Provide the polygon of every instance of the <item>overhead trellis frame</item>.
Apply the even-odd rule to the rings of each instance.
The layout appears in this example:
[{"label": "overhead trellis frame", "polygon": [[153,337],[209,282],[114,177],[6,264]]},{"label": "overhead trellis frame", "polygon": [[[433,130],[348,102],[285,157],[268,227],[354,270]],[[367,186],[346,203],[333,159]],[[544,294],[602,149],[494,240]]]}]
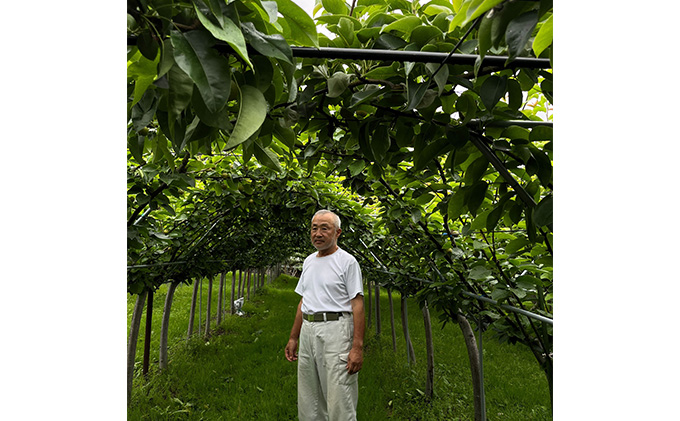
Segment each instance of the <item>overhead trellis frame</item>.
[{"label": "overhead trellis frame", "polygon": [[[366,60],[429,63],[441,63],[457,65],[474,65],[479,55],[463,54],[452,54],[440,52],[413,51],[374,49],[322,47],[318,48],[291,46],[293,56],[299,58]],[[550,69],[552,66],[549,59],[518,57],[508,63],[508,56],[485,56],[481,65],[506,68]],[[225,53],[232,53],[233,49],[227,43],[219,42],[214,47],[219,51]],[[131,36],[127,38],[127,45],[137,45],[137,37]],[[256,50],[248,48],[248,54],[260,54]]]},{"label": "overhead trellis frame", "polygon": [[[346,48],[324,47],[316,48],[291,46],[293,56],[299,58],[367,60],[431,63],[441,63],[463,65],[474,65],[479,56],[467,54],[455,54],[438,52]],[[484,143],[483,137],[478,133],[471,137],[474,145],[482,152],[501,175],[517,192],[522,201],[531,208],[535,207],[536,203],[524,189],[510,174],[503,164],[495,155],[489,146]],[[503,68],[551,69],[552,65],[549,59],[518,57],[508,63],[508,56],[485,56],[481,65]],[[524,126],[547,125],[552,126],[552,122],[509,121],[504,124]],[[227,44],[219,41],[214,48],[223,53],[233,53],[233,49]],[[131,36],[127,38],[127,45],[137,45],[137,37]],[[249,48],[249,53],[260,54],[256,50]]]},{"label": "overhead trellis frame", "polygon": [[[363,60],[393,61],[404,62],[439,63],[465,65],[474,65],[479,55],[463,54],[452,54],[440,52],[413,51],[372,49],[343,48],[325,47],[316,48],[306,47],[291,47],[294,57],[305,58],[342,59]],[[522,68],[543,69],[552,68],[549,59],[533,58],[516,58],[508,63],[508,56],[484,56],[482,66],[492,66],[506,68]]]}]

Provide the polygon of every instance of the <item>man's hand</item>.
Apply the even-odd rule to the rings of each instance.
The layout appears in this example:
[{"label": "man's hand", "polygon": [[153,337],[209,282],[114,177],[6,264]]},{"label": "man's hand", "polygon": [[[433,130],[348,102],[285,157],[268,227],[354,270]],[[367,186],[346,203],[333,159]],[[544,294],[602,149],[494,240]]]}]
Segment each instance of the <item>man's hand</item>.
[{"label": "man's hand", "polygon": [[357,373],[361,369],[363,362],[363,352],[361,348],[352,348],[348,356],[347,370],[350,375]]},{"label": "man's hand", "polygon": [[292,362],[297,361],[298,357],[297,353],[298,343],[302,325],[303,318],[301,308],[302,304],[302,300],[301,298],[297,308],[296,315],[295,319],[288,342],[285,348],[285,355],[287,360]]},{"label": "man's hand", "polygon": [[363,344],[365,325],[365,320],[363,296],[358,294],[351,300],[351,304],[353,313],[353,321],[354,333],[352,347],[348,356],[347,370],[350,375],[358,372],[362,368],[363,360]]},{"label": "man's hand", "polygon": [[297,361],[298,357],[297,354],[298,340],[297,340],[290,338],[285,348],[285,355],[287,360],[293,362],[293,361]]}]

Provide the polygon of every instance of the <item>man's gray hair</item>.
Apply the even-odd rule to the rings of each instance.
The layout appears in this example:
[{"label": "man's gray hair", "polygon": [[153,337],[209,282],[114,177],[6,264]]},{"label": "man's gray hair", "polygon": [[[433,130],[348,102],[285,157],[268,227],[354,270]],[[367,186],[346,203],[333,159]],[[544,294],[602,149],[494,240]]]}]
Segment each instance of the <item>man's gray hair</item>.
[{"label": "man's gray hair", "polygon": [[337,229],[341,229],[341,221],[338,215],[331,211],[326,209],[323,209],[316,212],[313,217],[312,220],[318,215],[328,214],[329,213],[332,215],[334,224]]}]

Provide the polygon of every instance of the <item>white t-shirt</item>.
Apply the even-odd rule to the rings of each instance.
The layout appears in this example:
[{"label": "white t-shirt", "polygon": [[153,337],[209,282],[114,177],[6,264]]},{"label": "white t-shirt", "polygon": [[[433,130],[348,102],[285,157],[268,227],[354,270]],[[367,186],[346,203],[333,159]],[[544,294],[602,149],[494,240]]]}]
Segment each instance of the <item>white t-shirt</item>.
[{"label": "white t-shirt", "polygon": [[350,300],[355,298],[357,294],[363,295],[363,287],[361,271],[357,261],[352,255],[339,248],[329,256],[318,257],[318,252],[312,254],[306,258],[303,264],[302,274],[296,287],[295,292],[302,296],[302,313],[309,314],[320,312],[352,312]]}]

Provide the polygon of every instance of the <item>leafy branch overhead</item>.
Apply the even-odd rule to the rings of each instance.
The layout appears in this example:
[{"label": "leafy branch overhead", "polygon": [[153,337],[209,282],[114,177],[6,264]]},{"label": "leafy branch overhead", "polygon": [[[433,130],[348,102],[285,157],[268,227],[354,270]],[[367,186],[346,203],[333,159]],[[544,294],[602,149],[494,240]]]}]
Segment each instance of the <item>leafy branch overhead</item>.
[{"label": "leafy branch overhead", "polygon": [[[335,208],[356,232],[344,231],[343,240],[349,249],[365,252],[365,244],[400,271],[437,281],[423,286],[398,278],[384,281],[403,292],[427,298],[429,305],[469,312],[482,311],[460,295],[461,290],[549,316],[552,312],[552,205],[553,201],[552,68],[525,67],[523,59],[552,63],[552,0],[452,0],[410,1],[402,0],[319,0],[311,17],[291,0],[191,0],[129,0],[128,5],[128,230],[129,292],[152,290],[170,279],[182,280],[256,262],[270,264],[307,252],[306,226],[313,210],[323,207]],[[529,344],[541,364],[548,366],[547,335],[524,319],[516,319],[499,310],[481,312],[503,339]],[[384,51],[466,57],[466,61],[382,59]],[[343,51],[362,50],[362,58],[316,58],[308,51]],[[377,267],[369,252],[362,266]]]}]

